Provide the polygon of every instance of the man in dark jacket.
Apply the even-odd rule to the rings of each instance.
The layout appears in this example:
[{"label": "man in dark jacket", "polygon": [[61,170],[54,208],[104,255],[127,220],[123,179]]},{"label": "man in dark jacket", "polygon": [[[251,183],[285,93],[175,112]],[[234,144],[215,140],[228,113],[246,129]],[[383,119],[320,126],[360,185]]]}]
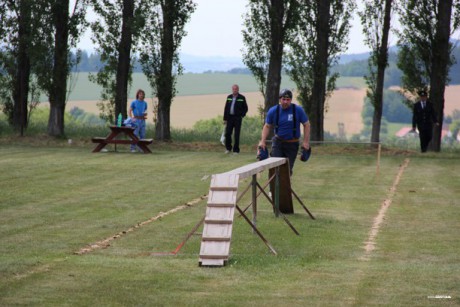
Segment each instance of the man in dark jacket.
[{"label": "man in dark jacket", "polygon": [[[225,134],[225,139],[226,153],[233,151],[234,154],[238,154],[240,152],[239,143],[242,120],[245,116],[248,111],[247,101],[245,97],[239,93],[239,86],[235,84],[232,87],[232,94],[228,95],[225,105],[224,112],[224,124],[226,125]],[[234,129],[234,144],[232,147],[232,135]]]},{"label": "man in dark jacket", "polygon": [[437,121],[436,116],[434,109],[432,105],[427,99],[427,91],[419,91],[420,100],[414,104],[412,126],[412,130],[414,133],[417,126],[419,133],[421,152],[423,153],[427,151],[428,145],[432,138],[433,124],[440,125]]}]

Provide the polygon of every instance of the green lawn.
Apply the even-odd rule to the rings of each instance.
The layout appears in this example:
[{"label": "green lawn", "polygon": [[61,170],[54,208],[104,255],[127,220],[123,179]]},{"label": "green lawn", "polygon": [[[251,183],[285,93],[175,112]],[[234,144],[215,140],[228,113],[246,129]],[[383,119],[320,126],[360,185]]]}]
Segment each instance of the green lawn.
[{"label": "green lawn", "polygon": [[[416,152],[399,153],[384,150],[381,158],[380,173],[376,173],[376,153],[368,150],[315,147],[309,163],[296,162],[292,179],[294,189],[317,219],[312,221],[296,202],[295,214],[287,217],[301,235],[297,237],[281,218],[276,218],[266,200],[259,200],[258,228],[279,254],[273,256],[242,218],[235,218],[229,264],[222,268],[204,268],[198,266],[200,235],[194,235],[176,256],[151,256],[152,252],[172,252],[205,213],[206,200],[139,227],[133,227],[161,213],[185,204],[208,193],[210,175],[223,172],[254,162],[254,153],[243,152],[238,156],[228,156],[220,152],[167,149],[154,143],[152,155],[132,154],[121,145],[118,152],[91,154],[92,144],[69,145],[53,143],[47,146],[3,141],[0,145],[0,280],[0,306],[26,305],[43,306],[370,306],[434,306],[460,305],[460,213],[459,166],[458,154],[420,154]],[[409,159],[408,167],[404,170],[376,239],[376,249],[363,261],[365,243],[383,201],[388,197],[404,159]],[[120,237],[110,242],[110,246],[81,255],[74,254],[82,248],[121,233]],[[247,207],[249,195],[241,199],[240,206]],[[264,172],[259,180],[262,185],[267,177]],[[239,187],[245,187],[249,182],[243,181]]]}]

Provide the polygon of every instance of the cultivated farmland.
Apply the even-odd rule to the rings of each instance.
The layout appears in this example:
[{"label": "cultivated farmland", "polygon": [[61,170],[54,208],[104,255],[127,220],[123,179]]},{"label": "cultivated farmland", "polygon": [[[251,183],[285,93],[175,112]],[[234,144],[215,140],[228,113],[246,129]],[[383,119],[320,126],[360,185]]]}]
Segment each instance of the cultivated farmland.
[{"label": "cultivated farmland", "polygon": [[[263,105],[263,98],[254,79],[248,75],[219,74],[186,74],[178,78],[178,93],[173,102],[171,109],[171,125],[175,128],[191,128],[196,121],[204,119],[210,119],[222,115],[225,98],[230,92],[231,85],[235,83],[239,84],[241,93],[247,97],[249,108],[249,116],[257,116],[259,107]],[[361,113],[364,99],[366,95],[365,85],[362,78],[340,78],[337,84],[338,88],[327,102],[327,111],[324,124],[325,130],[331,133],[338,133],[338,123],[344,123],[345,133],[349,136],[360,132],[363,127]],[[88,73],[79,73],[74,88],[69,98],[67,110],[77,107],[94,114],[100,113],[96,105],[100,92],[100,88],[88,81]],[[148,82],[143,74],[133,74],[133,85],[130,92],[128,103],[133,100],[137,89],[142,87],[146,92],[150,110],[148,122],[152,122],[153,99],[151,97]],[[451,115],[454,109],[460,109],[460,84],[447,87],[445,97],[445,115]],[[295,84],[288,78],[284,77],[281,87],[295,88]]]}]

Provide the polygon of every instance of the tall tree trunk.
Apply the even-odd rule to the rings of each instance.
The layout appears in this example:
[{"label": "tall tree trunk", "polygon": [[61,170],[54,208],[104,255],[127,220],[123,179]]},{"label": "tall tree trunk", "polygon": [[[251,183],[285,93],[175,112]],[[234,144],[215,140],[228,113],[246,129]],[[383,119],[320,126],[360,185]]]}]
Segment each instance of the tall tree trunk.
[{"label": "tall tree trunk", "polygon": [[327,68],[328,58],[329,36],[330,0],[315,0],[318,8],[318,18],[316,28],[317,33],[316,50],[316,54],[314,62],[314,81],[312,91],[312,102],[311,114],[309,114],[311,126],[311,140],[316,141],[324,141],[324,108],[326,96]]},{"label": "tall tree trunk", "polygon": [[162,3],[163,19],[163,23],[161,43],[161,57],[160,74],[158,78],[158,118],[155,130],[155,138],[159,140],[168,141],[171,139],[170,130],[170,110],[172,102],[172,95],[174,79],[172,75],[174,52],[174,19],[173,15],[175,11],[175,5],[174,1],[165,1]]},{"label": "tall tree trunk", "polygon": [[391,16],[392,0],[385,0],[384,20],[382,32],[382,40],[380,43],[380,49],[378,50],[377,61],[377,72],[376,89],[374,95],[374,109],[371,138],[371,142],[379,143],[380,141],[381,120],[383,113],[383,90],[384,86],[385,70],[387,66],[388,62],[388,41],[390,26]]},{"label": "tall tree trunk", "polygon": [[51,136],[64,136],[64,117],[66,101],[68,70],[69,70],[68,59],[69,11],[69,0],[60,0],[54,2],[53,9],[53,19],[55,27],[55,42],[54,59],[53,74],[52,91],[50,94],[50,112],[48,124],[48,134]]},{"label": "tall tree trunk", "polygon": [[282,60],[283,54],[285,31],[283,21],[283,17],[285,14],[285,10],[284,1],[271,1],[269,12],[271,16],[270,21],[271,37],[270,56],[267,76],[267,80],[265,94],[265,112],[267,113],[268,109],[273,106],[278,104],[281,81]]},{"label": "tall tree trunk", "polygon": [[121,38],[118,50],[118,59],[116,81],[115,110],[115,121],[120,112],[125,119],[127,116],[128,85],[130,76],[130,70],[131,60],[130,55],[132,46],[132,42],[134,15],[134,0],[123,0],[122,27]]},{"label": "tall tree trunk", "polygon": [[17,68],[15,84],[13,92],[14,103],[13,120],[14,128],[20,131],[20,135],[23,136],[28,124],[27,121],[29,84],[31,68],[29,50],[28,52],[31,39],[30,37],[31,13],[31,8],[28,1],[20,1],[19,6],[19,14],[18,37],[19,43],[18,47]]},{"label": "tall tree trunk", "polygon": [[448,73],[448,69],[450,50],[449,38],[451,29],[450,29],[452,9],[452,0],[440,0],[438,3],[438,17],[434,42],[433,47],[432,74],[430,82],[430,100],[432,103],[437,115],[437,120],[440,125],[438,126],[434,126],[433,137],[431,142],[428,149],[438,152],[441,150],[441,136],[443,119],[444,105],[444,98],[446,82],[446,78]]}]

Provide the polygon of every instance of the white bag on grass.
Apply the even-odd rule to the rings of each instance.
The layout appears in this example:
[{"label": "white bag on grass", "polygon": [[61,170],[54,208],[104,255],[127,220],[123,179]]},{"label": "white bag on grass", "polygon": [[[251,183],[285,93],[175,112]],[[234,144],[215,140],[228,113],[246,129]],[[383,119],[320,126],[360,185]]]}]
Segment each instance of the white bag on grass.
[{"label": "white bag on grass", "polygon": [[226,126],[224,126],[224,128],[220,138],[220,141],[223,146],[225,146],[225,130]]}]

